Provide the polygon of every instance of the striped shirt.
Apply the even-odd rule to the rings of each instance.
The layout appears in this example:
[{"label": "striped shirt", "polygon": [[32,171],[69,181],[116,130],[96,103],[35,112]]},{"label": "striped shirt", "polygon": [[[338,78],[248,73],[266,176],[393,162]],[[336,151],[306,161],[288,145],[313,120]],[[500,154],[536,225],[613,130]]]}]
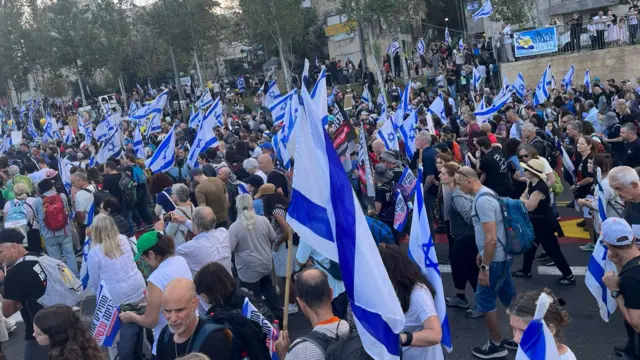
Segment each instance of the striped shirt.
[{"label": "striped shirt", "polygon": [[[312,342],[301,337],[297,339],[292,343],[286,356],[287,360],[325,360],[325,351]],[[350,329],[349,323],[346,321],[342,321],[336,317],[335,317],[325,322],[322,322],[315,326],[312,332],[320,332],[326,335],[335,337],[338,332],[341,336],[349,333]]]}]

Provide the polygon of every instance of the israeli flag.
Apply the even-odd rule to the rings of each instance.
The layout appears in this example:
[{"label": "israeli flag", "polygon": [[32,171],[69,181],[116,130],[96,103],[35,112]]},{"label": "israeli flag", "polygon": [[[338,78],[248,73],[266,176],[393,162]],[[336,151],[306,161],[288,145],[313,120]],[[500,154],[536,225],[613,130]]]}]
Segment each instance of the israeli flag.
[{"label": "israeli flag", "polygon": [[399,359],[402,351],[397,334],[404,328],[404,316],[397,297],[382,262],[358,200],[330,139],[324,130],[320,120],[327,114],[315,111],[315,106],[309,106],[312,101],[304,85],[302,91],[302,107],[296,120],[296,141],[307,146],[296,146],[292,193],[286,221],[312,247],[330,259],[339,263],[346,292],[350,301],[355,323],[365,349],[373,358],[381,360]]},{"label": "israeli flag", "polygon": [[292,92],[278,98],[276,102],[269,107],[270,112],[271,112],[274,125],[275,126],[282,124],[284,120],[287,108],[287,104],[293,95],[293,89]]},{"label": "israeli flag", "polygon": [[394,123],[389,119],[387,119],[381,128],[376,133],[377,137],[382,140],[387,150],[394,150],[399,151],[399,145]]},{"label": "israeli flag", "polygon": [[[587,271],[585,275],[585,283],[587,287],[596,300],[598,305],[601,318],[607,323],[611,316],[615,311],[617,307],[616,300],[611,297],[611,292],[602,281],[604,274],[609,271],[613,271],[617,273],[616,267],[607,258],[608,249],[601,244],[598,240],[588,262]],[[601,169],[597,167],[597,183],[596,192],[598,211],[598,215],[602,223],[607,219],[604,190],[602,186],[602,180]]]},{"label": "israeli flag", "polygon": [[143,88],[136,82],[136,87],[138,91],[141,98],[145,95]]},{"label": "israeli flag", "polygon": [[104,118],[97,126],[95,132],[96,137],[96,141],[101,142],[106,138],[114,131],[114,127],[112,126],[111,125],[107,118]]},{"label": "israeli flag", "polygon": [[479,86],[480,86],[481,76],[476,67],[473,68],[472,80],[472,84],[474,89],[476,89],[476,91],[480,91]]},{"label": "israeli flag", "polygon": [[246,184],[242,182],[240,182],[237,187],[238,189],[239,195],[241,195],[246,194],[251,195],[247,188]]},{"label": "israeli flag", "polygon": [[398,41],[397,40],[393,42],[387,47],[386,52],[388,54],[394,55],[400,51],[400,45]]},{"label": "israeli flag", "polygon": [[466,167],[472,167],[472,164],[469,158],[468,152],[467,154],[465,154],[464,162]]},{"label": "israeli flag", "polygon": [[57,159],[59,166],[59,173],[64,187],[68,195],[71,195],[71,191],[72,187],[70,170],[73,166],[69,160],[65,158],[63,159],[61,158],[59,152],[57,155]]},{"label": "israeli flag", "polygon": [[[326,69],[322,69],[317,81],[311,91],[310,96],[313,101],[314,107],[316,105],[317,111],[327,115],[321,120],[324,127],[328,124],[328,97],[326,81]],[[303,76],[308,76],[309,62],[305,58],[305,64],[304,69]]]},{"label": "israeli flag", "polygon": [[408,208],[400,191],[396,189],[395,192],[396,199],[393,225],[394,229],[400,232],[403,230],[408,218]]},{"label": "israeli flag", "polygon": [[137,110],[134,114],[130,116],[131,120],[135,121],[140,123],[144,121],[148,121],[147,129],[146,134],[148,136],[152,133],[160,131],[160,126],[164,108],[168,97],[168,90],[166,90],[159,95],[149,104]]},{"label": "israeli flag", "polygon": [[561,157],[564,169],[568,172],[575,181],[575,167],[572,160],[571,159],[565,149],[561,145],[560,140],[557,140],[556,145],[557,149],[561,152]]},{"label": "israeli flag", "polygon": [[548,89],[552,82],[551,68],[549,63],[542,76],[540,81],[537,86],[534,95],[533,102],[534,106],[541,104],[547,101],[549,97],[549,93]]},{"label": "israeli flag", "polygon": [[462,36],[459,40],[458,47],[461,52],[464,48],[464,44],[462,38]]},{"label": "israeli flag", "polygon": [[448,123],[445,111],[445,107],[444,100],[441,94],[437,97],[436,97],[429,107],[428,110],[429,112],[438,116],[443,124],[447,124]]},{"label": "israeli flag", "polygon": [[380,91],[376,100],[377,104],[381,106],[385,106],[387,105],[385,95],[381,92]]},{"label": "israeli flag", "polygon": [[241,93],[244,93],[245,89],[245,81],[243,76],[241,75],[240,75],[237,80],[236,84],[237,84],[238,91]]},{"label": "israeli flag", "polygon": [[585,72],[584,79],[584,84],[590,94],[592,93],[592,84],[590,78],[590,73],[588,68]]},{"label": "israeli flag", "polygon": [[43,131],[44,132],[43,137],[43,141],[45,142],[56,139],[55,138],[55,133],[57,130],[57,123],[51,118],[49,114],[45,114],[45,119],[46,119]]},{"label": "israeli flag", "polygon": [[169,170],[174,165],[175,159],[175,145],[176,141],[175,130],[175,125],[174,125],[158,147],[152,157],[145,162],[146,166],[153,174]]},{"label": "israeli flag", "polygon": [[552,334],[544,321],[544,316],[553,300],[550,296],[542,292],[536,303],[536,308],[533,319],[526,328],[522,336],[516,355],[516,360],[556,360],[560,359],[557,348],[556,342]]},{"label": "israeli flag", "polygon": [[199,100],[195,104],[198,109],[202,109],[214,103],[209,89],[205,87],[205,90],[203,94]]},{"label": "israeli flag", "polygon": [[150,80],[150,78],[148,78],[148,85],[147,83],[148,88],[148,92],[150,97],[154,97],[158,94],[156,92],[151,85]]},{"label": "israeli flag", "polygon": [[213,131],[213,128],[206,126],[206,123],[202,123],[187,157],[186,163],[193,168],[198,166],[197,160],[199,154],[211,147],[216,147],[220,145],[218,140]]},{"label": "israeli flag", "polygon": [[410,115],[399,128],[399,130],[403,139],[405,146],[404,145],[406,155],[410,162],[412,161],[416,148],[415,144],[416,134],[415,126],[417,122],[417,110],[414,110]]},{"label": "israeli flag", "polygon": [[486,108],[479,109],[473,112],[476,117],[476,120],[479,125],[487,121],[495,114],[499,111],[509,102],[514,91],[512,90],[505,94],[500,98],[496,98],[490,107]]},{"label": "israeli flag", "polygon": [[203,118],[202,112],[199,108],[196,112],[194,109],[192,106],[191,111],[189,123],[189,127],[193,128],[194,129],[198,129],[201,123]]},{"label": "israeli flag", "polygon": [[266,107],[268,107],[276,101],[281,95],[281,93],[276,80],[272,80],[269,84],[267,88],[265,96],[264,105]]},{"label": "israeli flag", "polygon": [[206,124],[207,127],[213,128],[216,126],[218,126],[222,119],[222,106],[220,101],[220,97],[218,97],[204,115],[202,121],[201,119],[201,124]]},{"label": "israeli flag", "polygon": [[66,131],[63,141],[64,144],[72,144],[75,138],[72,130],[70,129]]},{"label": "israeli flag", "polygon": [[431,112],[427,112],[426,117],[428,131],[433,135],[437,134],[434,126],[433,119]]},{"label": "israeli flag", "polygon": [[416,48],[417,51],[420,55],[424,55],[426,51],[426,45],[423,39],[424,38],[420,38],[417,43]]},{"label": "israeli flag", "polygon": [[482,7],[472,15],[473,20],[474,22],[482,18],[489,17],[493,12],[493,8],[491,4],[490,0],[486,0]]},{"label": "israeli flag", "polygon": [[516,94],[519,98],[524,99],[526,89],[523,76],[522,73],[518,73],[518,74],[515,81],[514,82],[512,87]]},{"label": "israeli flag", "polygon": [[[82,254],[82,261],[80,271],[80,278],[82,285],[83,291],[86,291],[88,287],[90,277],[88,271],[88,257],[90,249],[91,243],[91,239],[88,235],[83,243]],[[91,227],[94,217],[95,211],[94,204],[92,203],[86,215],[87,219],[87,227]]]},{"label": "israeli flag", "polygon": [[144,145],[141,133],[139,126],[135,126],[134,135],[134,139],[133,146],[136,158],[145,160],[144,159],[146,158],[144,150]]},{"label": "israeli flag", "polygon": [[557,86],[554,74],[552,74],[551,77],[551,88],[553,89],[557,89]]},{"label": "israeli flag", "polygon": [[128,113],[129,117],[133,116],[139,108],[139,107],[135,101],[136,100],[132,100],[129,105],[129,111]]},{"label": "israeli flag", "polygon": [[575,66],[572,64],[571,66],[564,77],[562,81],[562,83],[565,87],[566,91],[567,90],[571,87],[572,83],[573,76],[575,71]]},{"label": "israeli flag", "polygon": [[372,97],[367,87],[365,87],[361,96],[361,100],[368,105],[370,111],[374,109],[374,105],[372,99]]},{"label": "israeli flag", "polygon": [[395,126],[399,127],[403,125],[404,119],[404,115],[410,110],[409,99],[410,98],[409,91],[410,86],[406,85],[404,89],[401,101],[394,115],[393,119]]},{"label": "israeli flag", "polygon": [[10,148],[13,144],[13,142],[10,134],[5,136],[2,146],[2,153],[5,154],[10,150]]},{"label": "israeli flag", "polygon": [[103,164],[107,162],[109,158],[113,157],[117,157],[120,153],[122,148],[122,142],[120,136],[120,131],[116,128],[107,138],[102,145],[96,156],[96,162],[99,164]]},{"label": "israeli flag", "polygon": [[508,91],[511,87],[510,83],[509,82],[506,74],[503,74],[503,82],[502,86],[501,93],[504,92]]},{"label": "israeli flag", "polygon": [[[452,349],[452,341],[446,309],[442,280],[435,248],[435,246],[431,232],[426,210],[422,186],[417,186],[414,202],[415,207],[414,209],[411,227],[408,252],[410,257],[420,268],[422,272],[431,284],[435,292],[434,299],[435,307],[440,321],[442,332],[441,344],[450,352]],[[418,170],[418,184],[422,184],[423,171],[420,163]],[[437,347],[436,356],[432,359],[444,359],[441,347]]]},{"label": "israeli flag", "polygon": [[447,44],[452,44],[452,39],[450,35],[448,27],[446,27],[445,30],[445,42],[449,43]]}]

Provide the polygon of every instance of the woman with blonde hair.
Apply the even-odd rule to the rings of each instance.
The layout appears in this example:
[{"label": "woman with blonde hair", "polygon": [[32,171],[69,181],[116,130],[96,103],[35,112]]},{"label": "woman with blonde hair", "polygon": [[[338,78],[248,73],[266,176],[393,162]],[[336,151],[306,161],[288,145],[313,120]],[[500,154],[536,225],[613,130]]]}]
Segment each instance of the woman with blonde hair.
[{"label": "woman with blonde hair", "polygon": [[[89,279],[94,290],[98,291],[103,282],[114,302],[119,306],[138,307],[144,300],[145,281],[134,261],[134,255],[128,238],[120,233],[112,217],[105,214],[100,214],[95,217],[91,228],[87,232],[93,241],[87,259]],[[109,349],[112,360],[117,352],[121,360],[138,358],[143,334],[142,329],[137,323],[123,323],[120,329],[119,340],[115,349]]]}]

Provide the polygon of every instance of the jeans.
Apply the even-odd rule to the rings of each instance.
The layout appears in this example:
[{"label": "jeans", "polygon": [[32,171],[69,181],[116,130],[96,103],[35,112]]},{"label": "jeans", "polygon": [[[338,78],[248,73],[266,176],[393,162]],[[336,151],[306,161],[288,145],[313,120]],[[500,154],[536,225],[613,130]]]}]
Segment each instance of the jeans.
[{"label": "jeans", "polygon": [[267,305],[277,318],[280,318],[282,315],[282,302],[277,294],[274,286],[271,279],[271,274],[267,274],[260,279],[256,282],[252,283],[241,281],[241,286],[253,292],[254,296],[259,299],[262,295],[265,298]]},{"label": "jeans", "polygon": [[489,268],[489,287],[478,284],[475,295],[476,299],[476,306],[477,310],[484,313],[488,312],[492,312],[496,310],[496,300],[499,299],[506,309],[509,306],[516,295],[516,290],[511,275],[511,270],[512,260],[508,260],[501,262],[492,262]]},{"label": "jeans", "polygon": [[119,340],[117,344],[117,349],[119,360],[140,360],[144,359],[142,351],[142,329],[137,323],[122,323],[119,332]]},{"label": "jeans", "polygon": [[457,94],[456,91],[456,86],[455,84],[453,85],[448,85],[449,92],[451,97],[455,98]]},{"label": "jeans", "polygon": [[62,261],[64,255],[64,261],[71,272],[77,276],[79,275],[73,247],[72,237],[70,233],[69,234],[49,237],[44,239],[45,245],[48,255]]},{"label": "jeans", "polygon": [[636,42],[636,38],[638,31],[638,24],[629,24],[628,26],[629,38],[630,44],[635,44]]},{"label": "jeans", "polygon": [[36,340],[26,340],[24,354],[24,360],[42,360],[48,358],[49,346],[42,346],[37,343]]}]

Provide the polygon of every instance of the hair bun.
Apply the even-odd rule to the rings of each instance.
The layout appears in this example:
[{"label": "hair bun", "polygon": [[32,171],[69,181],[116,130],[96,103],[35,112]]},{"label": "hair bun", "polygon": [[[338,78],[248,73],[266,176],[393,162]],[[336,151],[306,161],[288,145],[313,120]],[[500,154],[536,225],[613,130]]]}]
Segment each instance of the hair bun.
[{"label": "hair bun", "polygon": [[557,301],[560,306],[565,306],[566,304],[565,300],[561,298],[557,298]]}]

